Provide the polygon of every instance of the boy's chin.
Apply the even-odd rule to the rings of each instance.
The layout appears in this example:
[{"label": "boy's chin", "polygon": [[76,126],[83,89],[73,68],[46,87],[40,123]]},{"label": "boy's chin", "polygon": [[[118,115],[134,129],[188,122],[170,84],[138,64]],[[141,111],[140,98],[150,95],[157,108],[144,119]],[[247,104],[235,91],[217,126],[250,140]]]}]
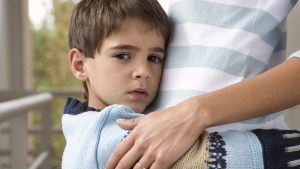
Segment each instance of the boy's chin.
[{"label": "boy's chin", "polygon": [[138,109],[134,108],[131,108],[134,112],[142,114],[140,113],[144,113],[142,112],[146,109],[145,108],[141,109],[136,108]]},{"label": "boy's chin", "polygon": [[145,106],[139,105],[126,105],[134,111],[134,112],[139,113],[143,113],[146,108]]}]

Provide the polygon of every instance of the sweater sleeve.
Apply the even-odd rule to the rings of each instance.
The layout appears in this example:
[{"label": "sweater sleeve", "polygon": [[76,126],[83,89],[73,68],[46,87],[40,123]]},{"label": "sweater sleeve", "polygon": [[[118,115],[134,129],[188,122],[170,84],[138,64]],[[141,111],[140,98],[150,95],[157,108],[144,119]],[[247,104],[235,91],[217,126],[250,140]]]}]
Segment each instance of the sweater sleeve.
[{"label": "sweater sleeve", "polygon": [[239,168],[248,169],[258,169],[265,168],[263,169],[286,168],[299,168],[300,164],[300,131],[294,130],[283,130],[271,129],[267,130],[259,129],[251,131],[239,131],[233,130],[222,132],[218,132],[210,133],[204,132],[184,156],[183,156],[170,168],[173,169],[189,168],[228,169],[235,169]]},{"label": "sweater sleeve", "polygon": [[121,128],[116,125],[115,120],[121,118],[127,119],[141,116],[138,114],[133,112],[132,110],[125,106],[119,105],[113,105],[107,107],[100,112],[96,111],[90,111],[75,115],[68,114],[64,114],[62,119],[63,133],[66,139],[66,146],[63,154],[62,163],[62,169],[87,169],[100,169],[104,168],[107,160],[114,149],[121,141],[124,136],[128,134],[128,131]]}]

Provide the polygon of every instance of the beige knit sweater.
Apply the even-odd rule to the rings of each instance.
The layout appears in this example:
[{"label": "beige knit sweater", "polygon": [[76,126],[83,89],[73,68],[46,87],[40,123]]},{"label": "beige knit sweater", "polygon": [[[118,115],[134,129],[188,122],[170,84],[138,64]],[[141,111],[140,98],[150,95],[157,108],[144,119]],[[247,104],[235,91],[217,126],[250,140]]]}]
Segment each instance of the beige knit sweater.
[{"label": "beige knit sweater", "polygon": [[209,135],[207,132],[203,132],[201,136],[199,138],[193,145],[186,153],[186,154],[179,159],[171,168],[172,169],[203,169],[207,167],[206,161],[208,158],[209,137]]}]

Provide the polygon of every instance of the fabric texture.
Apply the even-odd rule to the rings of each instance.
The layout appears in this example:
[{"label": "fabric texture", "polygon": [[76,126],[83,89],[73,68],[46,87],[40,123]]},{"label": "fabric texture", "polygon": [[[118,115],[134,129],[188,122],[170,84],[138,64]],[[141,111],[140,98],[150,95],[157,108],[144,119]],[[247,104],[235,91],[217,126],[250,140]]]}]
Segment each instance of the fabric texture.
[{"label": "fabric texture", "polygon": [[103,169],[109,156],[115,148],[128,133],[128,131],[116,126],[115,121],[120,118],[127,119],[141,116],[141,114],[137,114],[127,107],[122,105],[115,105],[109,106],[98,112],[95,108],[93,112],[91,108],[87,108],[87,106],[79,101],[74,99],[68,98],[64,113],[62,119],[62,127],[66,142],[66,146],[63,154],[62,163],[62,169]]},{"label": "fabric texture", "polygon": [[245,132],[235,131],[231,130],[233,131],[222,132],[218,133],[222,138],[225,143],[224,148],[227,152],[228,152],[226,156],[223,157],[226,162],[226,168],[231,169],[239,169],[237,168],[246,169],[264,169],[262,151],[262,147],[259,140],[254,133],[250,132]]},{"label": "fabric texture", "polygon": [[268,130],[268,133],[263,130],[254,130],[253,132],[259,139],[262,146],[264,163],[264,169],[271,169],[278,168],[282,169],[287,168],[300,168],[300,132],[295,130],[285,131],[272,130]]},{"label": "fabric texture", "polygon": [[300,50],[296,52],[292,54],[291,54],[289,58],[296,57],[300,58]]},{"label": "fabric texture", "polygon": [[[235,169],[239,168],[248,169],[273,169],[277,167],[281,169],[288,168],[293,169],[300,168],[300,132],[293,130],[265,130],[260,129],[252,131],[230,131],[209,133],[204,131],[197,141],[193,145],[170,169],[199,169],[203,168],[214,169]],[[62,169],[103,169],[109,157],[115,148],[130,132],[117,126],[115,122],[118,118],[129,119],[142,116],[142,114],[137,114],[127,107],[122,105],[115,105],[109,106],[100,111],[89,107],[77,100],[68,97],[62,120],[63,133],[66,139],[66,146],[63,154],[62,163]]]},{"label": "fabric texture", "polygon": [[209,134],[209,145],[210,143],[207,168],[212,169],[237,169],[241,168],[246,169],[300,169],[300,131],[295,130],[261,129],[257,129],[252,131],[239,131],[235,130],[223,132],[215,132]]},{"label": "fabric texture", "polygon": [[[170,6],[168,10],[174,29],[173,36],[170,41],[167,52],[168,56],[165,61],[165,65],[160,89],[156,101],[147,111],[147,112],[172,106],[190,97],[217,90],[255,76],[269,69],[286,60],[286,18],[289,13],[297,2],[297,0],[274,0],[270,1],[262,0],[252,0],[250,1],[238,0],[231,1],[227,0],[170,0]],[[277,128],[284,129],[288,128],[284,119],[283,112],[274,112],[274,114],[237,123],[214,127],[209,129],[210,132],[229,130],[250,130],[258,128],[268,129],[273,128]]]},{"label": "fabric texture", "polygon": [[185,155],[180,158],[171,168],[172,169],[202,169],[207,168],[207,161],[209,154],[209,148],[210,144],[209,139],[209,135],[207,132],[203,132],[203,133],[199,138],[188,151]]},{"label": "fabric texture", "polygon": [[[62,163],[62,169],[103,169],[109,156],[118,144],[128,135],[129,131],[122,129],[115,124],[116,120],[121,118],[126,119],[138,117],[143,115],[134,112],[126,106],[120,105],[115,105],[109,106],[102,110],[98,110],[88,107],[76,99],[68,98],[67,99],[62,120],[62,129],[67,143],[63,154]],[[171,169],[193,168],[197,169],[206,167],[205,159],[208,157],[208,150],[207,148],[209,143],[208,138],[208,134],[204,133],[190,149]]]}]

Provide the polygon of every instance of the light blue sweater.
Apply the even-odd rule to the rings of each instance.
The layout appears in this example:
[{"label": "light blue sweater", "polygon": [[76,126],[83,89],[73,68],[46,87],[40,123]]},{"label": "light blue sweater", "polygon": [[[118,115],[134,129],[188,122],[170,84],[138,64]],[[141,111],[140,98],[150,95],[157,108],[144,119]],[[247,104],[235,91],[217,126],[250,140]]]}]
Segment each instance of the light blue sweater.
[{"label": "light blue sweater", "polygon": [[[90,108],[86,107],[86,111],[79,110],[79,112],[67,112],[75,109],[80,103],[79,101],[78,104],[66,104],[71,106],[74,108],[67,108],[62,118],[62,123],[63,133],[66,139],[66,145],[62,161],[62,169],[100,169],[104,168],[105,164],[112,152],[115,148],[128,133],[128,131],[118,127],[115,123],[116,120],[121,118],[126,119],[134,118],[142,115],[141,114],[137,114],[127,107],[122,105],[115,105],[109,106],[102,110],[101,111],[93,110]],[[74,100],[67,100],[70,102],[77,102]]]},{"label": "light blue sweater", "polygon": [[[119,127],[115,122],[118,119],[129,119],[139,117],[144,115],[133,112],[129,107],[121,105],[115,105],[109,106],[100,111],[89,107],[77,100],[68,97],[62,120],[62,126],[64,135],[66,139],[66,145],[62,160],[62,169],[104,169],[106,163],[109,157],[115,148],[130,132]],[[245,131],[231,131],[210,133],[208,137],[206,146],[208,157],[203,157],[194,160],[206,162],[207,169],[235,169],[239,168],[248,169],[260,169],[289,168],[288,165],[294,168],[300,167],[300,131],[292,130],[263,130],[260,129],[247,132]]]}]

